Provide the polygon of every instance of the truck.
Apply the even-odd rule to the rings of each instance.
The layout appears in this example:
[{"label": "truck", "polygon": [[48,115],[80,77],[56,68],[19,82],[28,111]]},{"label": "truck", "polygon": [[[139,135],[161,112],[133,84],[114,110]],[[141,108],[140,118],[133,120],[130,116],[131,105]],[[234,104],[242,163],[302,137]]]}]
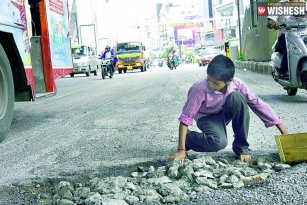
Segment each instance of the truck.
[{"label": "truck", "polygon": [[72,72],[73,66],[69,28],[69,19],[68,4],[67,0],[1,0],[0,4],[2,9],[0,13],[0,142],[4,140],[10,128],[14,112],[14,102],[29,101],[33,101],[41,96],[48,95],[55,95],[57,90],[55,80]]},{"label": "truck", "polygon": [[[128,69],[129,70],[140,69],[142,73],[143,72],[148,70],[146,69],[149,68],[149,56],[146,51],[146,46],[144,45],[144,41],[141,35],[141,32],[130,32],[132,31],[125,33],[124,37],[121,37],[117,36],[116,43],[116,56],[118,60],[116,67],[120,75],[122,72],[126,73]],[[129,33],[129,35],[126,34]]]}]

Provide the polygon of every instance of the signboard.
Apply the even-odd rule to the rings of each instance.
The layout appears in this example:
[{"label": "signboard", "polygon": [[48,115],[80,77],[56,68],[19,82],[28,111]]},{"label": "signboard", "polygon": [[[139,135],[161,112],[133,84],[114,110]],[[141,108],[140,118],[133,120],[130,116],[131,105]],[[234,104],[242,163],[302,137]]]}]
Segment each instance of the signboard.
[{"label": "signboard", "polygon": [[80,25],[80,40],[81,44],[88,45],[97,48],[96,37],[95,25],[93,24],[88,24],[86,25]]},{"label": "signboard", "polygon": [[47,0],[46,3],[47,18],[48,22],[49,38],[51,57],[51,61],[53,69],[57,69],[70,68],[72,67],[72,63],[70,43],[69,32],[68,17],[67,4],[67,0]]},{"label": "signboard", "polygon": [[[25,4],[29,3],[27,1],[19,0],[4,0],[3,4],[1,5],[6,6],[8,7],[6,8],[2,8],[1,14],[0,15],[0,19],[6,20],[9,22],[15,22],[19,24],[23,24],[24,25],[24,29],[23,30],[19,30],[11,27],[7,27],[5,26],[0,30],[5,31],[15,34],[14,35],[15,41],[17,42],[16,45],[18,48],[20,55],[25,66],[25,68],[31,68],[30,46],[29,38],[28,37],[29,35],[27,21],[29,22],[29,19],[27,19],[26,18]],[[6,24],[4,24],[0,26],[1,27]],[[10,6],[12,4],[15,6]]]}]

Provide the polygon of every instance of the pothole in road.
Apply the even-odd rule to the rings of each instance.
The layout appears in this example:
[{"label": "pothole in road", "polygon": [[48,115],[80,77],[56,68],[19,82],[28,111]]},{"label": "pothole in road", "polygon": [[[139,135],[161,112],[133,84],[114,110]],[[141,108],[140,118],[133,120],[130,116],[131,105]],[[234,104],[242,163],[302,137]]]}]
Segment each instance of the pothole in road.
[{"label": "pothole in road", "polygon": [[78,204],[82,205],[97,204],[109,205],[113,204],[120,205],[145,204],[174,204],[187,201],[193,201],[199,193],[210,193],[220,189],[238,189],[249,186],[256,182],[260,182],[264,181],[271,175],[282,170],[290,168],[290,165],[274,161],[270,158],[262,157],[253,160],[249,163],[244,163],[238,160],[230,158],[216,158],[206,155],[191,160],[186,159],[183,167],[178,160],[163,166],[159,166],[137,167],[135,172],[132,172],[130,177],[118,176],[106,177],[102,178],[97,176],[92,178],[77,176],[74,180],[66,178],[50,180],[42,182],[33,180],[28,182],[14,184],[2,190],[3,196],[0,195],[0,205],[5,193],[15,197],[11,200],[20,200],[19,204],[44,204],[69,205]]}]

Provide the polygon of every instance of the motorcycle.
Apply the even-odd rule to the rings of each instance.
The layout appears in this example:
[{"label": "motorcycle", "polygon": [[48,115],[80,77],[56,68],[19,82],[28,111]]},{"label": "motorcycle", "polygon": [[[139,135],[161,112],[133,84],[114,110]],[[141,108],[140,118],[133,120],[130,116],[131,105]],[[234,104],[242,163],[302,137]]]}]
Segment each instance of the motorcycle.
[{"label": "motorcycle", "polygon": [[110,78],[112,78],[114,74],[114,57],[108,57],[110,58],[102,59],[101,60],[101,69],[102,79],[105,79],[107,75]]},{"label": "motorcycle", "polygon": [[285,36],[287,49],[288,75],[281,75],[276,71],[281,67],[282,54],[274,50],[271,56],[272,74],[274,80],[282,86],[287,92],[288,96],[293,96],[297,94],[298,89],[303,89],[307,90],[307,23],[303,18],[299,18],[292,16],[285,20],[285,23],[279,26],[286,28]]},{"label": "motorcycle", "polygon": [[176,69],[179,65],[179,60],[177,56],[168,56],[167,59],[167,65],[170,69],[171,70]]},{"label": "motorcycle", "polygon": [[163,59],[159,59],[158,64],[159,67],[162,67],[163,65]]}]

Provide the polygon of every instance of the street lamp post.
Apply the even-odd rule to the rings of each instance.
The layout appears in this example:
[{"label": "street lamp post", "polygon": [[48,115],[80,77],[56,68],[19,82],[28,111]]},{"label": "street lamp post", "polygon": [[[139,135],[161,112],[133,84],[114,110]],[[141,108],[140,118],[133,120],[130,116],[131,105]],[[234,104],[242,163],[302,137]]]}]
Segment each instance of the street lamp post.
[{"label": "street lamp post", "polygon": [[240,50],[242,50],[242,46],[241,35],[241,31],[240,16],[240,8],[239,10],[240,6],[240,0],[236,0],[237,8],[238,21],[239,33],[239,38],[240,46]]}]

